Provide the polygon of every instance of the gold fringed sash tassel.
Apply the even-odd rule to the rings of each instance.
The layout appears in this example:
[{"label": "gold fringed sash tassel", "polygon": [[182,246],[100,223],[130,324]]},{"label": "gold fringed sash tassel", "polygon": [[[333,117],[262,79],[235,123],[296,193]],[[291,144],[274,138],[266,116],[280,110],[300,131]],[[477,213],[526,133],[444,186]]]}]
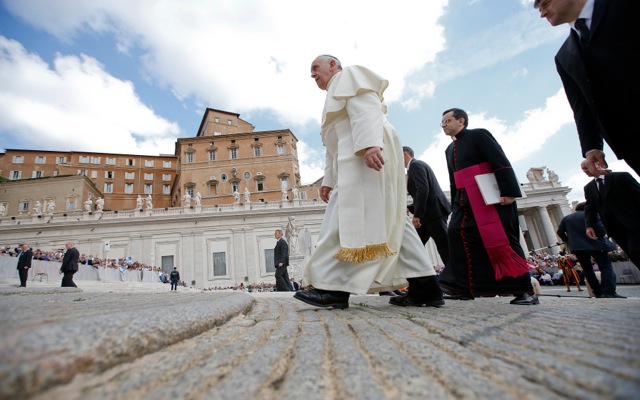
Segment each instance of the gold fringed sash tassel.
[{"label": "gold fringed sash tassel", "polygon": [[381,244],[369,245],[359,248],[341,248],[339,252],[334,256],[337,260],[354,263],[362,263],[375,260],[380,257],[387,257],[395,254],[385,242]]}]

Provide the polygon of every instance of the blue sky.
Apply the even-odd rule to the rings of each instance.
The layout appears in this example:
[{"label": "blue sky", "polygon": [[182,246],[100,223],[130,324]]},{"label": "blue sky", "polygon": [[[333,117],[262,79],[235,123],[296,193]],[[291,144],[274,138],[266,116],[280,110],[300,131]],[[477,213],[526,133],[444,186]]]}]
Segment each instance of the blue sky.
[{"label": "blue sky", "polygon": [[[319,122],[324,96],[310,77],[309,66],[315,56],[325,52],[339,57],[344,65],[363,64],[388,79],[391,85],[385,94],[390,119],[400,133],[403,144],[411,146],[418,157],[432,165],[443,188],[449,189],[444,150],[450,141],[439,128],[442,110],[457,106],[469,112],[470,126],[488,128],[502,145],[522,183],[529,168],[545,166],[556,172],[564,184],[573,188],[569,200],[582,200],[582,187],[588,180],[579,169],[581,158],[575,124],[552,59],[569,31],[568,25],[553,28],[532,8],[532,0],[431,0],[427,1],[331,0],[313,3],[291,0],[186,0],[115,0],[107,1],[63,0],[43,2],[38,0],[0,0],[0,147],[5,148],[90,151],[142,154],[173,154],[176,137],[194,137],[206,107],[230,111],[256,126],[256,130],[289,129],[300,139],[301,175],[305,184],[322,176],[324,152],[319,136]],[[606,148],[611,169],[631,171]]]}]

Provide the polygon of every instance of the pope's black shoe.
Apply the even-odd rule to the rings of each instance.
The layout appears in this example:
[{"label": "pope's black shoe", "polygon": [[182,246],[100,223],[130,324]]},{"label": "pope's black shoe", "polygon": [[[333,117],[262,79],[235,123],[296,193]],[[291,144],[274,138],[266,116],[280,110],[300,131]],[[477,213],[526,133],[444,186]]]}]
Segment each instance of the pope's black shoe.
[{"label": "pope's black shoe", "polygon": [[410,306],[417,307],[428,306],[435,307],[439,307],[445,305],[445,302],[442,298],[429,300],[424,299],[412,299],[409,294],[407,294],[400,296],[396,296],[389,299],[389,303],[393,305],[404,307]]},{"label": "pope's black shoe", "polygon": [[348,302],[350,294],[346,292],[334,291],[329,291],[314,288],[310,289],[297,291],[293,297],[308,304],[319,307],[331,307],[339,309],[344,309],[348,308],[349,304]]},{"label": "pope's black shoe", "polygon": [[525,293],[524,294],[520,294],[515,297],[510,303],[510,304],[521,305],[535,305],[539,304],[539,300],[537,295],[532,295]]}]

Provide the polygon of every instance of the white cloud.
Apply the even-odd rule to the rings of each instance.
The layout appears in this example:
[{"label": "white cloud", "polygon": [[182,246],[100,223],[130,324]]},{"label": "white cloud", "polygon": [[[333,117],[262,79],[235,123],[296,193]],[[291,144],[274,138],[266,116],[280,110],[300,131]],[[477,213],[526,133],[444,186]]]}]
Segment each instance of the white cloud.
[{"label": "white cloud", "polygon": [[371,66],[392,83],[386,94],[387,102],[400,98],[406,77],[434,59],[436,53],[444,48],[443,27],[437,24],[448,0],[435,0],[419,3],[408,0],[390,2],[381,0],[355,1],[328,0],[319,5],[311,6],[307,3],[293,0],[266,2],[255,0],[239,2],[196,0],[185,2],[168,1],[136,2],[127,1],[89,2],[82,0],[67,0],[63,2],[42,2],[38,0],[23,0],[7,4],[10,10],[34,26],[67,40],[79,35],[94,32],[115,34],[119,49],[126,52],[134,45],[142,49],[146,75],[159,83],[167,86],[181,99],[193,98],[196,103],[246,114],[251,109],[272,108],[284,125],[301,126],[311,120],[318,121],[323,96],[310,78],[309,65],[316,55],[328,52],[338,56],[344,65],[361,64]]},{"label": "white cloud", "polygon": [[[179,133],[178,125],[158,116],[140,101],[131,82],[119,80],[109,75],[95,59],[82,55],[78,57],[56,55],[52,68],[36,55],[28,53],[20,43],[0,36],[0,80],[4,86],[0,96],[0,129],[24,138],[36,148],[45,148],[53,150],[79,150],[94,149],[106,152],[155,154],[162,153],[173,153],[175,140]],[[3,145],[11,149],[10,141]]]},{"label": "white cloud", "polygon": [[[558,133],[561,127],[568,123],[573,123],[573,115],[563,90],[561,88],[557,93],[547,99],[543,107],[527,111],[524,119],[511,125],[495,117],[487,117],[484,111],[476,112],[466,110],[469,114],[469,128],[484,128],[491,132],[503,149],[512,164],[527,157],[540,150],[551,137]],[[449,187],[449,179],[444,151],[452,140],[440,131],[440,135],[418,158],[428,163],[432,168],[443,188]]]},{"label": "white cloud", "polygon": [[309,147],[304,141],[300,140],[297,144],[300,170],[300,174],[303,180],[302,183],[305,184],[311,183],[322,177],[324,174],[324,166],[325,156],[324,152]]}]

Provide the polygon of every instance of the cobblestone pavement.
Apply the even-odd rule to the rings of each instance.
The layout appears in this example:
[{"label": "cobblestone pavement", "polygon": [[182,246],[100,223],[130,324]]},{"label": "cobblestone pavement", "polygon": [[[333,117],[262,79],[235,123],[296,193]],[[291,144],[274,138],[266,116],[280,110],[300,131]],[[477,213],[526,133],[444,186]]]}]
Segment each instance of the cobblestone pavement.
[{"label": "cobblestone pavement", "polygon": [[8,295],[14,289],[0,282],[0,373],[3,398],[72,399],[199,399],[203,398],[224,399],[529,399],[640,399],[640,286],[619,286],[618,291],[630,299],[588,299],[585,292],[566,293],[563,288],[544,288],[540,306],[510,306],[508,298],[485,298],[472,301],[448,301],[443,308],[400,308],[389,305],[387,296],[353,296],[347,310],[317,309],[292,299],[290,293],[264,293],[202,292],[187,289],[169,294],[166,286],[113,290],[104,286],[84,284],[84,292],[38,293],[46,288],[34,287],[32,294]]}]

